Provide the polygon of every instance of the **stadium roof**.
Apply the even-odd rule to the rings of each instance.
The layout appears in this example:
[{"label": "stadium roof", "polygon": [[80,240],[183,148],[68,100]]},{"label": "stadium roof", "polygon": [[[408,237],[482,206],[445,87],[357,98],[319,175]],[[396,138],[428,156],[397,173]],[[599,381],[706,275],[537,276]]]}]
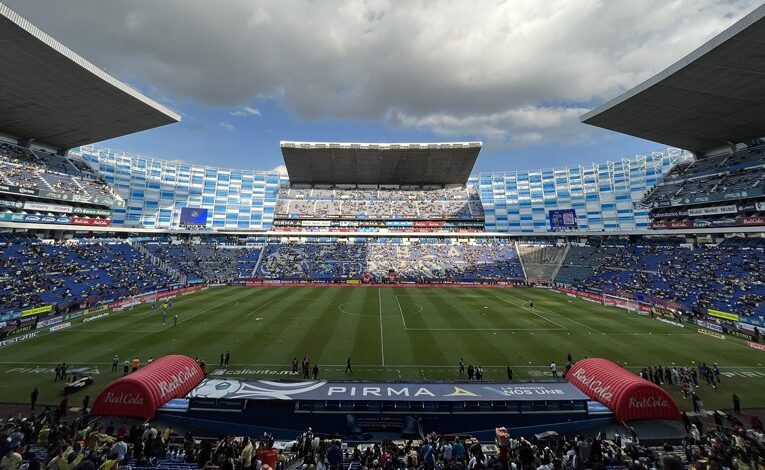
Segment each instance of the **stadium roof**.
[{"label": "stadium roof", "polygon": [[643,83],[582,116],[581,122],[700,153],[733,143],[742,143],[765,135],[765,3],[745,17],[679,61]]},{"label": "stadium roof", "polygon": [[335,143],[281,142],[280,145],[291,184],[350,184],[433,185],[466,184],[482,145],[482,142],[458,143]]},{"label": "stadium roof", "polygon": [[0,87],[0,132],[62,149],[66,149],[180,121],[179,115],[107,74],[37,28],[4,4],[0,3]]}]

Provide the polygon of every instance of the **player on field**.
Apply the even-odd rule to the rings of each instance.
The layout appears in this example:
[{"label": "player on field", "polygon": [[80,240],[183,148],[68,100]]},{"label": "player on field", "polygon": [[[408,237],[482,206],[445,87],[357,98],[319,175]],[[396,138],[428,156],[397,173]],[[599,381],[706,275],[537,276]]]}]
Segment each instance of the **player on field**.
[{"label": "player on field", "polygon": [[351,362],[351,357],[348,357],[345,371],[346,375],[348,373],[353,374],[353,372]]},{"label": "player on field", "polygon": [[462,357],[459,362],[459,376],[461,377],[463,376],[465,372],[465,367],[464,360]]}]

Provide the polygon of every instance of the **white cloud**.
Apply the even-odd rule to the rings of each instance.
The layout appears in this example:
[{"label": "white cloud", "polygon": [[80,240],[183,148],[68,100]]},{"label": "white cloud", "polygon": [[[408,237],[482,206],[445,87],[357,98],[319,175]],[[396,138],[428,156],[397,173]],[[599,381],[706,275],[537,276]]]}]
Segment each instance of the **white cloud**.
[{"label": "white cloud", "polygon": [[219,124],[221,127],[227,131],[232,131],[236,130],[236,127],[230,123],[228,122],[223,121],[219,122]]},{"label": "white cloud", "polygon": [[230,111],[230,115],[238,117],[254,116],[258,116],[258,117],[262,116],[261,111],[255,108],[248,106],[240,106],[235,109]]},{"label": "white cloud", "polygon": [[271,172],[275,172],[285,176],[289,173],[287,173],[287,169],[285,165],[280,165],[275,167],[270,170]]},{"label": "white cloud", "polygon": [[491,141],[502,142],[515,147],[522,147],[537,143],[544,139],[551,139],[561,142],[579,143],[588,138],[593,128],[583,127],[579,121],[579,116],[587,109],[581,108],[523,106],[492,114],[472,114],[468,115],[441,113],[435,113],[422,116],[409,115],[403,112],[391,113],[387,121],[396,126],[429,129],[437,134],[450,136],[461,135],[484,137]]},{"label": "white cloud", "polygon": [[333,2],[262,0],[222,0],[210,9],[208,0],[167,0],[160,2],[82,0],[55,3],[49,0],[5,0],[11,7],[81,54],[123,79],[149,84],[163,93],[205,105],[230,107],[234,116],[256,115],[245,104],[266,96],[304,120],[334,118],[383,122],[393,125],[428,129],[443,135],[474,134],[516,145],[530,145],[537,141],[575,138],[577,133],[592,131],[577,123],[577,115],[585,108],[614,97],[676,61],[759,5],[759,0],[551,0],[536,2],[521,0],[406,0],[340,0]]}]

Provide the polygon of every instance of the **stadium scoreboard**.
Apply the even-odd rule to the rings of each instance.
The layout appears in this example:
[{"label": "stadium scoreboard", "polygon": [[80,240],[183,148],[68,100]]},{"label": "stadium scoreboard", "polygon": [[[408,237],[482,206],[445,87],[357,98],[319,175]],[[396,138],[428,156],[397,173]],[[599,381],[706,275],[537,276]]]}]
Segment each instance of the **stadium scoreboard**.
[{"label": "stadium scoreboard", "polygon": [[564,209],[562,210],[550,210],[549,213],[550,226],[553,231],[561,229],[576,228],[577,226],[575,209]]},{"label": "stadium scoreboard", "polygon": [[207,224],[208,209],[189,207],[185,207],[181,209],[180,222],[179,226],[186,228],[198,229],[205,228]]}]

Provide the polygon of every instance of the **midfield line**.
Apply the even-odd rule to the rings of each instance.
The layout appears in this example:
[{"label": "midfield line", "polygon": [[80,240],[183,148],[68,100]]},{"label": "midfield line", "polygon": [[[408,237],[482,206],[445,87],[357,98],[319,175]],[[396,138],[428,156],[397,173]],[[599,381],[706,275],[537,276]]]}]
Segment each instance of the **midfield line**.
[{"label": "midfield line", "polygon": [[382,288],[378,288],[378,292],[379,314],[380,326],[381,348],[381,352],[382,366],[385,366],[384,351],[384,345],[383,324],[382,305],[381,294]]}]

